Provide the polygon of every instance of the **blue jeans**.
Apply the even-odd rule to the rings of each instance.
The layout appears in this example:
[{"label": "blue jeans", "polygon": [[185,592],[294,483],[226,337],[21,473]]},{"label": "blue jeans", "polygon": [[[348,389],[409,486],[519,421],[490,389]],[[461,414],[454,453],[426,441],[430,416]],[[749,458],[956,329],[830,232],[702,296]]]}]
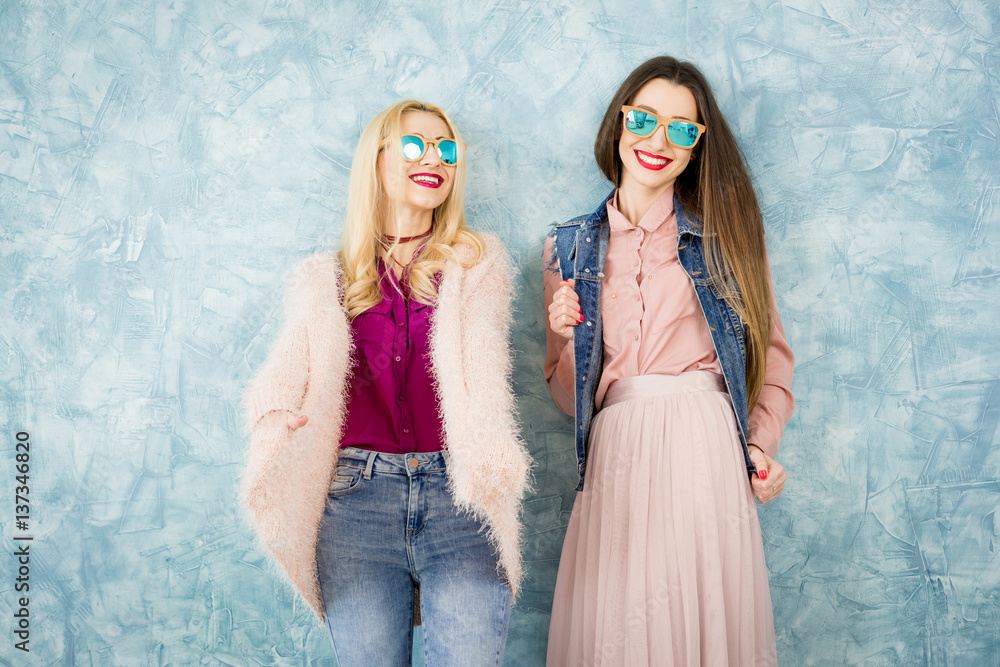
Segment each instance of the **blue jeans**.
[{"label": "blue jeans", "polygon": [[459,665],[501,665],[511,606],[511,589],[497,570],[497,558],[485,535],[482,522],[458,511],[447,485],[446,467],[442,453],[387,454],[346,447],[341,452],[319,533],[317,563],[328,628],[340,667],[411,665],[415,584],[419,586],[425,662],[428,667]]}]

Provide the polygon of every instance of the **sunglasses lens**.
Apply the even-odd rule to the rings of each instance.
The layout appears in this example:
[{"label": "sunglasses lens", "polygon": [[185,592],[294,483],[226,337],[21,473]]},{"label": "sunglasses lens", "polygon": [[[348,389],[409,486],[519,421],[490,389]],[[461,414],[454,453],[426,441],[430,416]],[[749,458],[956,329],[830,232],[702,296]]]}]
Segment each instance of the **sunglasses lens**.
[{"label": "sunglasses lens", "polygon": [[667,126],[667,132],[670,142],[680,147],[688,147],[693,146],[699,135],[699,129],[695,124],[679,121],[672,121]]},{"label": "sunglasses lens", "polygon": [[647,136],[653,132],[657,126],[657,119],[651,115],[634,109],[627,112],[625,118],[625,124],[626,130],[633,134],[640,136]]},{"label": "sunglasses lens", "polygon": [[405,160],[412,161],[419,160],[423,155],[425,151],[425,146],[423,141],[418,137],[410,135],[405,135],[401,137],[402,153]]},{"label": "sunglasses lens", "polygon": [[451,140],[440,140],[437,145],[437,149],[442,162],[449,165],[454,165],[457,161],[457,146],[455,141]]}]

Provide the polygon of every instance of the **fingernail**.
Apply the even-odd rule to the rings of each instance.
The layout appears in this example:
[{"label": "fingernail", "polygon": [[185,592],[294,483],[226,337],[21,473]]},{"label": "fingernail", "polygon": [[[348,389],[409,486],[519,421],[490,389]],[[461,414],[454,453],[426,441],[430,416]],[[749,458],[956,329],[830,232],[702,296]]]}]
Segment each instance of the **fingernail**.
[{"label": "fingernail", "polygon": [[579,322],[581,322],[581,323],[585,321],[585,319],[581,313],[579,318]]},{"label": "fingernail", "polygon": [[767,470],[765,469],[759,469],[758,471],[758,475],[761,480],[766,480],[768,475],[767,474]]}]

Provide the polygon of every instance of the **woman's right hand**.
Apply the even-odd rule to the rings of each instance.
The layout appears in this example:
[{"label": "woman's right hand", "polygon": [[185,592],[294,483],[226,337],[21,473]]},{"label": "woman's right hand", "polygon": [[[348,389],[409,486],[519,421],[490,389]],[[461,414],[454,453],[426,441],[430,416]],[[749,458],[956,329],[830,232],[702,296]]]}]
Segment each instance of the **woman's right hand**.
[{"label": "woman's right hand", "polygon": [[554,294],[548,309],[549,317],[548,323],[551,330],[559,336],[569,339],[573,338],[573,327],[585,321],[579,303],[578,295],[574,290],[574,280],[563,280],[559,288]]},{"label": "woman's right hand", "polygon": [[288,427],[291,431],[295,431],[303,426],[308,422],[308,418],[305,414],[297,417],[293,414],[289,414],[287,418],[287,423]]}]

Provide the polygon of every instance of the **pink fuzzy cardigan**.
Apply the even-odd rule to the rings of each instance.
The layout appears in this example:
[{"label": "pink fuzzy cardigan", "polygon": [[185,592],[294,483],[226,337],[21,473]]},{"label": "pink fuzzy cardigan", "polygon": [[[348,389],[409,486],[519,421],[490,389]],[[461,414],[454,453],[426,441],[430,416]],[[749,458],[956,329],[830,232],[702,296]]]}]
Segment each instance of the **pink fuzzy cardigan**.
[{"label": "pink fuzzy cardigan", "polygon": [[[346,386],[353,346],[349,323],[342,302],[339,262],[334,252],[307,257],[295,270],[286,295],[286,320],[270,355],[243,396],[250,442],[241,496],[248,518],[265,548],[320,619],[324,616],[317,575],[316,544],[329,484],[335,471],[344,421]],[[451,261],[446,264],[431,325],[431,359],[444,422],[448,482],[457,506],[485,522],[488,537],[500,559],[498,565],[516,597],[522,577],[520,502],[526,488],[530,459],[520,435],[510,381],[511,268],[502,244],[493,236],[483,234],[487,252],[469,269]],[[286,426],[287,413],[309,416],[308,424],[293,432]],[[472,256],[468,245],[455,248],[464,259]]]}]

